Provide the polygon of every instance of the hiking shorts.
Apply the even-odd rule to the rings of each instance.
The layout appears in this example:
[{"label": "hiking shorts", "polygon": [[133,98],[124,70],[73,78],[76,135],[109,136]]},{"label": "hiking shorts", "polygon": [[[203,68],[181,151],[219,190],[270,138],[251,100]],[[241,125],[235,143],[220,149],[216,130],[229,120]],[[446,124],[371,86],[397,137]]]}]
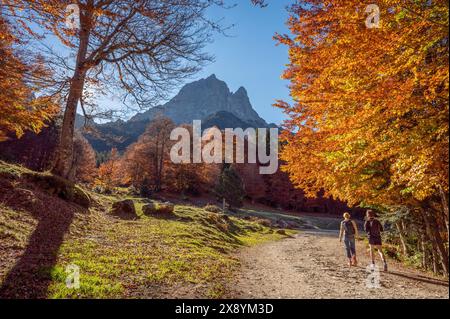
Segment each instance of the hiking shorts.
[{"label": "hiking shorts", "polygon": [[369,237],[369,244],[372,245],[380,246],[382,245],[382,241],[381,237],[371,237],[373,236]]}]

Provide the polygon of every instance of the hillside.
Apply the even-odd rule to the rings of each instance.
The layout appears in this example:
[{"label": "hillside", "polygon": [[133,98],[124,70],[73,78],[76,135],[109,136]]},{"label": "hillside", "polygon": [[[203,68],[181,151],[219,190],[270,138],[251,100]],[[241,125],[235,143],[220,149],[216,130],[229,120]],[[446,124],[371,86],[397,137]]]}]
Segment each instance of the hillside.
[{"label": "hillside", "polygon": [[[205,207],[173,199],[177,204],[172,216],[148,215],[145,208],[148,203],[162,205],[160,201],[131,196],[124,188],[113,195],[100,195],[86,190],[46,173],[38,173],[0,161],[0,298],[230,298],[368,298],[448,298],[448,280],[402,266],[399,262],[391,261],[389,273],[380,273],[380,289],[366,288],[367,241],[358,241],[359,258],[363,265],[352,271],[344,265],[344,258],[336,239],[339,219],[315,215],[290,216],[278,211],[265,210],[261,207],[223,214],[214,206]],[[136,212],[132,215],[115,214],[111,208],[112,204],[130,200]],[[67,280],[71,273],[71,266],[79,269],[79,288],[67,286]],[[279,227],[296,228],[301,231],[277,229]],[[91,208],[84,208],[87,203],[87,197]]]},{"label": "hillside", "polygon": [[[198,298],[219,298],[226,292],[224,283],[228,280],[239,264],[232,253],[241,247],[285,237],[257,220],[251,221],[238,217],[209,212],[201,207],[185,204],[176,205],[174,217],[160,218],[144,215],[142,208],[148,199],[132,197],[125,193],[108,196],[88,192],[91,202],[91,208],[87,209],[65,197],[65,193],[56,192],[50,174],[36,173],[20,167],[0,162],[0,298],[177,298],[181,297]],[[132,199],[137,214],[129,219],[111,214],[111,204],[127,198]],[[66,267],[72,264],[80,267],[80,290],[66,288]],[[45,179],[47,183],[38,182]]]}]

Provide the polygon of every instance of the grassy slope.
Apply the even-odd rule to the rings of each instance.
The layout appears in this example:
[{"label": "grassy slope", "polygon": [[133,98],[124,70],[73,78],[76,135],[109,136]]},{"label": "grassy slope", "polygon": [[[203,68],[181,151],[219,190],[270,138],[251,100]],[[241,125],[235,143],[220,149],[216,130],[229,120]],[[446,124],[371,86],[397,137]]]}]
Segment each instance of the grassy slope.
[{"label": "grassy slope", "polygon": [[[233,252],[240,247],[278,239],[282,236],[259,224],[235,217],[225,218],[220,215],[207,212],[201,208],[186,206],[176,206],[175,212],[178,217],[170,220],[158,219],[142,215],[143,199],[134,198],[139,218],[134,221],[122,220],[108,214],[110,204],[118,198],[92,194],[97,204],[87,212],[61,200],[43,194],[28,184],[20,184],[20,179],[12,184],[13,188],[4,188],[0,202],[0,256],[1,262],[0,282],[4,280],[9,271],[20,258],[37,224],[43,210],[55,212],[62,206],[68,205],[75,210],[74,218],[57,252],[56,264],[49,265],[38,265],[34,280],[48,280],[47,298],[108,298],[199,297],[217,298],[224,294],[224,284],[239,264],[233,256]],[[65,286],[66,268],[70,263],[80,267],[80,289],[70,289]],[[20,176],[22,168],[0,162],[0,174],[6,171]],[[11,202],[8,198],[21,196],[26,191],[28,198],[19,205],[16,200]],[[34,208],[40,204],[40,209]]]}]

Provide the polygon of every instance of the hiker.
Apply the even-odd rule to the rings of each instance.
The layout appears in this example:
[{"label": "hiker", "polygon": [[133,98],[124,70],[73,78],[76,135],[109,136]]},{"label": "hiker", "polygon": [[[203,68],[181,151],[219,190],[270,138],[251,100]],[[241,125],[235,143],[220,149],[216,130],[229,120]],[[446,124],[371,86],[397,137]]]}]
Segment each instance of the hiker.
[{"label": "hiker", "polygon": [[371,210],[366,211],[366,221],[364,227],[365,231],[368,236],[370,248],[370,255],[372,262],[372,267],[375,267],[375,261],[374,250],[377,250],[381,258],[384,265],[384,271],[388,271],[388,266],[384,254],[382,250],[382,241],[381,234],[384,230],[381,222],[377,219],[375,213]]},{"label": "hiker", "polygon": [[340,242],[344,241],[347,257],[349,261],[348,263],[350,267],[353,266],[357,266],[355,238],[358,237],[358,228],[356,223],[351,219],[351,215],[347,212],[343,214],[344,220],[341,222],[339,238]]}]

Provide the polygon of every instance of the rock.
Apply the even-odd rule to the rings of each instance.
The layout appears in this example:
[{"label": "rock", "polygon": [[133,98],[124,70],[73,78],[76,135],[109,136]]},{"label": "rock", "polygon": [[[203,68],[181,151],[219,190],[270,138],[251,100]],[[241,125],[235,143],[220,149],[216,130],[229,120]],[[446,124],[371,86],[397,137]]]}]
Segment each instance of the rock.
[{"label": "rock", "polygon": [[145,204],[142,208],[143,213],[148,216],[158,215],[157,214],[157,206],[153,203],[147,203],[149,204]]},{"label": "rock", "polygon": [[167,203],[159,204],[158,207],[158,211],[160,214],[167,215],[173,215],[175,207],[175,205],[171,203],[165,202]]},{"label": "rock", "polygon": [[75,186],[72,200],[75,204],[77,204],[82,207],[87,209],[88,208],[91,206],[91,201],[92,203],[90,196],[81,188],[77,186]]},{"label": "rock", "polygon": [[275,232],[278,234],[283,235],[287,235],[285,230],[283,229],[279,229]]},{"label": "rock", "polygon": [[287,226],[284,228],[292,229],[296,229],[300,228],[300,226],[297,222],[293,221],[287,221],[286,224],[287,222]]},{"label": "rock", "polygon": [[272,227],[272,221],[268,219],[260,218],[258,218],[254,221],[261,225],[267,227]]},{"label": "rock", "polygon": [[121,218],[128,219],[136,219],[137,217],[135,208],[134,203],[132,200],[122,200],[124,201],[119,201],[114,203],[111,210],[111,214],[112,214]]},{"label": "rock", "polygon": [[151,203],[144,205],[142,209],[144,214],[148,216],[161,217],[169,217],[173,216],[175,205],[171,203],[165,202],[167,203],[154,204],[156,203]]}]

